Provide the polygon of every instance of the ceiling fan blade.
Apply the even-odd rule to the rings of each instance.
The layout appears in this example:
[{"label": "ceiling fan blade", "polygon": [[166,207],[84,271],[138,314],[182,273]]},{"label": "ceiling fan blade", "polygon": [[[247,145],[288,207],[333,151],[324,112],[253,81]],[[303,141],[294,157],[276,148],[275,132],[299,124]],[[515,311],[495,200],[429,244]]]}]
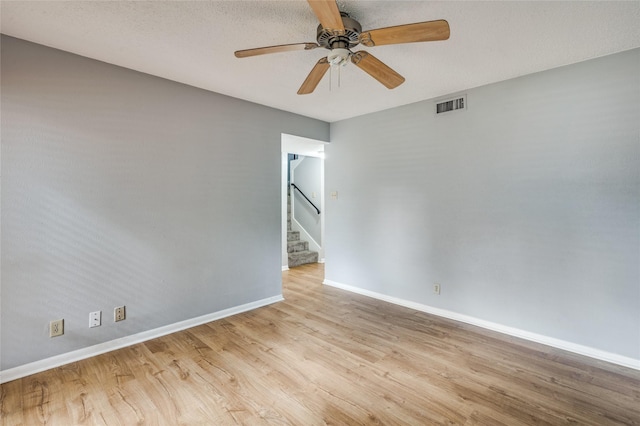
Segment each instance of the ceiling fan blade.
[{"label": "ceiling fan blade", "polygon": [[317,43],[296,43],[294,44],[288,44],[257,48],[235,51],[234,53],[236,57],[241,58],[274,53],[293,51],[306,50],[311,50],[320,47]]},{"label": "ceiling fan blade", "polygon": [[309,94],[313,92],[322,78],[330,67],[329,63],[326,57],[323,57],[317,62],[301,86],[297,93],[300,95],[305,94]]},{"label": "ceiling fan blade", "polygon": [[335,0],[308,0],[308,2],[323,28],[331,30],[335,30],[344,33],[345,30],[341,15]]},{"label": "ceiling fan blade", "polygon": [[389,89],[393,89],[403,83],[406,80],[402,76],[382,62],[369,53],[364,51],[359,51],[350,56],[353,63],[385,86]]},{"label": "ceiling fan blade", "polygon": [[384,45],[419,42],[435,41],[448,39],[450,35],[449,23],[445,20],[430,21],[383,28],[368,31],[361,33],[359,37],[362,44],[369,47]]}]

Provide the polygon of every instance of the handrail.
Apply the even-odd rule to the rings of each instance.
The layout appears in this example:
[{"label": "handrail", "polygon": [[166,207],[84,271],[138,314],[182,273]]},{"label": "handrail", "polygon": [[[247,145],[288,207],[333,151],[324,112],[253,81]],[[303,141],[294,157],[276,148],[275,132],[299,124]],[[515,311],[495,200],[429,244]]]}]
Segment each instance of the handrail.
[{"label": "handrail", "polygon": [[291,186],[293,186],[315,209],[317,212],[317,214],[320,214],[320,210],[318,208],[302,191],[295,183],[291,182]]}]

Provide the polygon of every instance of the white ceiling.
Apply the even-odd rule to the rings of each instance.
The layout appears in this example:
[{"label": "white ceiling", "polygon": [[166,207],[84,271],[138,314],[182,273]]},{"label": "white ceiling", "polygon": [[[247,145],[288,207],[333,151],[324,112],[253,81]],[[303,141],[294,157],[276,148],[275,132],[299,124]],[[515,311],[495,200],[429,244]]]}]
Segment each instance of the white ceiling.
[{"label": "white ceiling", "polygon": [[330,122],[440,96],[507,79],[633,48],[640,47],[640,1],[551,1],[368,1],[338,0],[339,7],[361,23],[364,30],[445,18],[451,26],[451,38],[444,41],[363,48],[406,77],[406,83],[390,91],[352,64],[341,70],[339,88],[337,73],[327,73],[313,94],[300,96],[296,92],[317,60],[329,51],[322,49],[282,53],[239,59],[232,54],[235,50],[288,43],[315,42],[317,20],[306,1],[3,1],[0,12],[2,33],[205,89]]}]

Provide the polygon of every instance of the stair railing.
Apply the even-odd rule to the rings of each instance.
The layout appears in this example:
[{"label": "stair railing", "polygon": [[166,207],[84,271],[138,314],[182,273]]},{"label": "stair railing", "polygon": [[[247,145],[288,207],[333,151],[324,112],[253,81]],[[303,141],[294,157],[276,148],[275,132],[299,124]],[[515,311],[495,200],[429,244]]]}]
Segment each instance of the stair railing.
[{"label": "stair railing", "polygon": [[320,210],[318,208],[304,193],[295,183],[291,182],[291,186],[295,189],[306,199],[309,204],[314,207],[317,212],[317,214],[320,214]]}]

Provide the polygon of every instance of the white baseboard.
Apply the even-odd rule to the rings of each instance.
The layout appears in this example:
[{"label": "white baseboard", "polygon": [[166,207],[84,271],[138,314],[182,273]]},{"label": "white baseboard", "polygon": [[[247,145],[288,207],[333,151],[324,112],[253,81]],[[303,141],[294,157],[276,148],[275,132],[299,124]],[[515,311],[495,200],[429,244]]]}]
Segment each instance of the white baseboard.
[{"label": "white baseboard", "polygon": [[288,271],[289,269],[289,267],[287,266],[282,266],[282,271],[285,272],[283,271]]},{"label": "white baseboard", "polygon": [[473,325],[512,336],[547,345],[553,347],[633,369],[640,370],[640,360],[581,345],[547,336],[542,335],[465,315],[450,311],[394,297],[337,282],[325,279],[323,284],[377,299],[423,312]]},{"label": "white baseboard", "polygon": [[95,356],[152,339],[227,317],[269,305],[284,300],[282,294],[219,311],[165,326],[91,346],[5,370],[0,372],[0,383],[4,383],[66,364]]}]

